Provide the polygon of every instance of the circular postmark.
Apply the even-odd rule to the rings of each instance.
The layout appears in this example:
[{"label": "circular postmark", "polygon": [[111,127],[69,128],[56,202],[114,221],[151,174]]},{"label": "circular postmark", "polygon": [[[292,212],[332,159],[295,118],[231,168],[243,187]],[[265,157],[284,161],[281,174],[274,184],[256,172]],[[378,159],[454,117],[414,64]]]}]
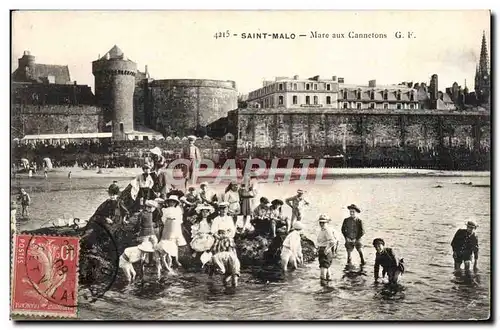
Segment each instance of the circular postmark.
[{"label": "circular postmark", "polygon": [[24,262],[26,277],[31,289],[51,303],[66,307],[76,307],[78,298],[78,252],[79,250],[77,237],[69,237],[30,235],[25,251]]}]

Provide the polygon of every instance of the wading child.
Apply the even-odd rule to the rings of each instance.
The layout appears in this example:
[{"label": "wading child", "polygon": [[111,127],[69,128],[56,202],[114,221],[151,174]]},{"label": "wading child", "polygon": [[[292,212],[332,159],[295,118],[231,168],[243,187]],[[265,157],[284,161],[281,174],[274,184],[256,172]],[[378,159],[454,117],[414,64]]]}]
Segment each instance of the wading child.
[{"label": "wading child", "polygon": [[464,267],[467,272],[470,271],[472,256],[474,254],[474,271],[477,271],[478,250],[479,250],[478,242],[478,238],[475,232],[474,232],[477,227],[476,221],[467,221],[466,224],[466,229],[458,229],[453,238],[451,244],[453,252],[454,264],[455,271],[460,270],[462,262],[464,263]]},{"label": "wading child", "polygon": [[145,203],[145,207],[143,211],[139,215],[140,227],[139,237],[142,242],[150,241],[154,246],[158,243],[158,239],[155,233],[154,226],[153,217],[153,213],[156,209],[158,207],[158,203],[152,200],[147,200]]},{"label": "wading child", "polygon": [[291,226],[293,226],[294,222],[297,221],[301,221],[302,219],[303,211],[305,207],[309,205],[308,200],[307,202],[304,198],[304,191],[300,189],[298,189],[296,195],[285,200],[285,203],[292,209]]},{"label": "wading child", "polygon": [[213,219],[211,227],[211,233],[215,236],[215,241],[214,245],[212,249],[212,253],[215,254],[219,252],[228,251],[234,250],[234,237],[236,233],[236,228],[233,220],[231,216],[227,215],[227,211],[228,205],[225,201],[218,204],[218,216]]},{"label": "wading child", "polygon": [[153,245],[149,242],[143,242],[138,246],[130,247],[125,249],[123,253],[119,259],[119,267],[125,274],[126,278],[129,283],[134,281],[136,277],[136,272],[133,265],[138,262],[144,263],[147,255],[154,252]]},{"label": "wading child", "polygon": [[376,249],[376,253],[374,269],[374,274],[375,282],[379,282],[380,265],[382,268],[382,279],[384,278],[387,273],[389,283],[393,284],[397,283],[400,275],[404,273],[404,262],[403,258],[398,261],[392,249],[385,246],[384,240],[380,238],[373,239],[373,245]]},{"label": "wading child", "polygon": [[336,236],[335,231],[331,229],[328,225],[330,218],[325,215],[320,215],[318,221],[320,226],[320,230],[317,236],[318,251],[318,255],[320,270],[320,279],[329,281],[331,279],[330,268],[335,253],[338,246],[338,239]]},{"label": "wading child", "polygon": [[283,272],[286,272],[288,268],[288,264],[292,262],[293,269],[297,269],[299,265],[303,264],[303,256],[302,249],[300,231],[305,227],[299,222],[295,222],[292,228],[292,231],[288,234],[283,243],[283,247],[281,253],[281,265]]},{"label": "wading child", "polygon": [[213,208],[209,205],[199,205],[196,210],[199,215],[198,222],[193,225],[191,230],[192,234],[192,239],[190,244],[191,248],[195,251],[193,256],[201,260],[201,268],[211,258],[211,254],[209,252],[213,245],[215,240],[213,235],[211,233],[211,222],[208,217],[213,211]]},{"label": "wading child", "polygon": [[183,246],[187,244],[182,233],[182,227],[183,215],[182,210],[179,206],[179,199],[177,195],[170,195],[166,200],[166,205],[167,207],[162,210],[162,221],[164,225],[160,242],[158,244],[158,250],[162,258],[162,263],[170,273],[172,264],[176,265],[178,267],[182,266],[178,260],[178,246]]},{"label": "wading child", "polygon": [[356,214],[361,212],[359,208],[356,205],[352,204],[347,207],[350,213],[350,217],[344,219],[341,230],[343,235],[345,239],[345,245],[347,253],[347,264],[351,264],[351,254],[355,247],[358,252],[360,257],[361,265],[365,265],[365,262],[362,248],[363,246],[361,239],[364,235],[364,229],[362,220],[358,218]]},{"label": "wading child", "polygon": [[[254,228],[257,235],[267,235],[271,233],[270,205],[269,200],[265,197],[260,197],[260,204],[254,209],[252,218],[251,223]],[[275,231],[273,236],[271,237],[275,237]]]}]

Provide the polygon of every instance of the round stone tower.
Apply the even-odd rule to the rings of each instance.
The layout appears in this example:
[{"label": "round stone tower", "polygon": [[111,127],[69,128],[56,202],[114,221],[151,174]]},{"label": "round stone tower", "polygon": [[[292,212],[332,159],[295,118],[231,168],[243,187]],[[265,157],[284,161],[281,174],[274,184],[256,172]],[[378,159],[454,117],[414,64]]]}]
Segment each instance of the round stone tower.
[{"label": "round stone tower", "polygon": [[35,56],[33,55],[28,51],[24,51],[23,55],[22,57],[18,59],[18,66],[22,77],[18,77],[24,80],[28,80],[33,79],[33,75],[35,71]]},{"label": "round stone tower", "polygon": [[137,64],[127,59],[122,51],[116,45],[111,49],[105,55],[92,63],[92,71],[95,77],[95,94],[98,105],[103,109],[103,116],[100,127],[104,131],[109,131],[110,125],[114,140],[126,140],[128,134],[134,130],[133,105],[133,98],[135,86],[135,78],[137,71]]}]

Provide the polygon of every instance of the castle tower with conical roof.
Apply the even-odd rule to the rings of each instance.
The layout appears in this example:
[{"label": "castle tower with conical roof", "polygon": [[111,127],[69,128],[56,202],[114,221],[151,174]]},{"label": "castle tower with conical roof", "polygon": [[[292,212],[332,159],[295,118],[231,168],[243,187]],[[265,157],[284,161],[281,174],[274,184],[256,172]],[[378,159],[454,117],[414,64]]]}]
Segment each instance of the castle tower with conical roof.
[{"label": "castle tower with conical roof", "polygon": [[490,77],[489,62],[488,53],[485,34],[483,30],[483,32],[479,64],[476,69],[475,80],[475,87],[474,87],[477,99],[481,103],[490,103],[491,88],[490,83]]},{"label": "castle tower with conical roof", "polygon": [[111,130],[113,134],[113,139],[118,140],[123,140],[127,139],[127,134],[131,133],[134,129],[133,110],[133,98],[135,86],[135,78],[137,71],[137,64],[126,58],[122,50],[115,45],[102,57],[92,63],[92,71],[95,77],[95,92],[96,100],[103,110],[103,118],[101,124],[101,129],[105,131],[111,125]]}]

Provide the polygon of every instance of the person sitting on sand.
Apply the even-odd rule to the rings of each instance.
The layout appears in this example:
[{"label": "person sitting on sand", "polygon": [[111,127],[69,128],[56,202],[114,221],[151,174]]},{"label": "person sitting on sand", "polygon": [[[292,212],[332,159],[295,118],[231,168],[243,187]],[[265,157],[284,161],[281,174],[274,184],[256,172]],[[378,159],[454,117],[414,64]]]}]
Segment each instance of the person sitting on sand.
[{"label": "person sitting on sand", "polygon": [[283,247],[281,251],[281,265],[283,272],[286,272],[288,268],[288,264],[291,263],[294,269],[297,269],[299,265],[303,264],[303,256],[302,249],[300,232],[305,227],[300,222],[296,222],[293,226],[291,232],[287,236],[283,242]]},{"label": "person sitting on sand", "polygon": [[235,248],[234,241],[234,237],[236,232],[236,228],[233,220],[231,216],[227,215],[228,206],[227,202],[220,202],[218,206],[218,216],[213,219],[211,227],[211,232],[215,238],[215,242],[211,252],[214,254],[220,252],[233,250]]},{"label": "person sitting on sand", "polygon": [[395,284],[399,281],[399,276],[404,273],[404,260],[402,259],[398,260],[395,255],[393,249],[385,247],[385,241],[381,238],[377,238],[373,240],[373,245],[376,249],[376,253],[374,269],[374,274],[375,282],[379,282],[379,269],[382,265],[382,280],[387,273],[389,284]]},{"label": "person sitting on sand", "polygon": [[[265,235],[270,234],[271,230],[270,207],[269,200],[265,197],[260,197],[260,204],[254,209],[252,218],[251,223],[254,228],[257,235]],[[275,237],[275,235],[272,236]]]},{"label": "person sitting on sand", "polygon": [[328,281],[331,279],[330,268],[332,261],[333,261],[334,253],[338,245],[338,239],[336,236],[334,231],[326,225],[331,221],[329,217],[324,214],[320,215],[318,220],[320,227],[320,231],[317,236],[318,254],[319,263],[320,269],[320,279]]},{"label": "person sitting on sand", "polygon": [[361,213],[360,209],[356,205],[352,204],[347,207],[350,213],[350,217],[344,219],[341,231],[345,239],[345,245],[347,253],[347,264],[351,264],[351,255],[354,248],[358,251],[360,257],[361,265],[365,265],[365,262],[362,248],[363,246],[361,239],[364,235],[364,231],[363,224],[362,220],[357,217],[356,213]]},{"label": "person sitting on sand", "polygon": [[303,211],[305,207],[309,205],[309,203],[304,197],[304,191],[300,189],[298,189],[296,195],[285,200],[285,203],[292,209],[291,226],[293,226],[294,222],[297,221],[301,221],[302,219]]},{"label": "person sitting on sand", "polygon": [[475,230],[477,225],[475,221],[471,220],[466,222],[466,229],[458,229],[453,238],[451,244],[453,252],[454,265],[455,271],[459,271],[463,262],[466,272],[469,272],[470,270],[472,255],[474,255],[474,264],[473,268],[475,272],[477,270],[478,252],[479,250],[477,233],[476,235]]},{"label": "person sitting on sand", "polygon": [[209,189],[209,185],[208,182],[202,182],[200,185],[200,191],[198,195],[199,197],[199,202],[203,204],[208,204],[213,206],[216,207],[218,202],[217,195]]}]

